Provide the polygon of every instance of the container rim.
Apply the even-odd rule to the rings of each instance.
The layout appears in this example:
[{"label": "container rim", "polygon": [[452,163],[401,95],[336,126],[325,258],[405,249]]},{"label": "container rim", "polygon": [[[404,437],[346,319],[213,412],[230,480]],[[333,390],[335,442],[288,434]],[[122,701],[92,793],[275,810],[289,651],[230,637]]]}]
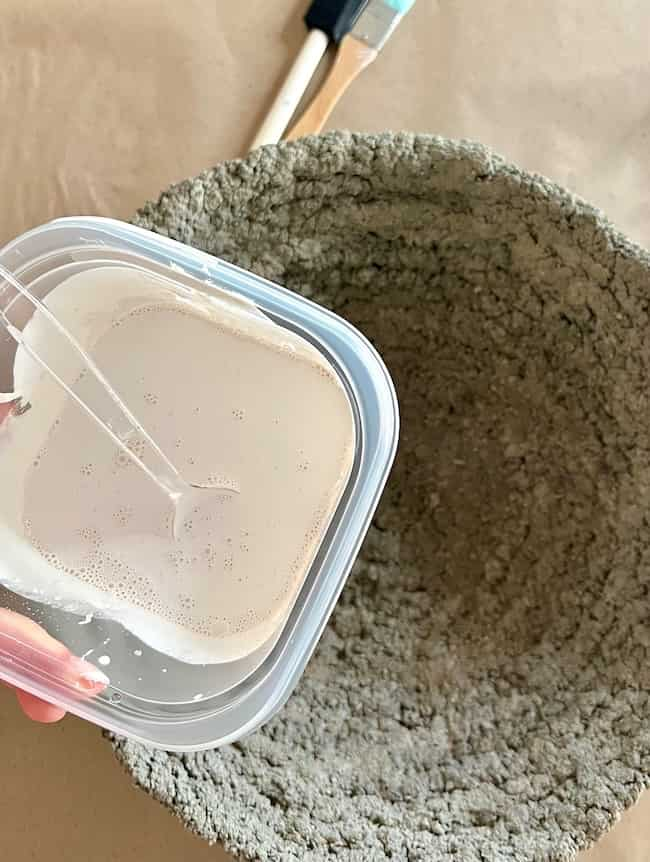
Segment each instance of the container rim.
[{"label": "container rim", "polygon": [[[103,217],[66,217],[28,231],[0,249],[0,261],[19,271],[39,257],[28,257],[25,248],[49,235],[79,232],[80,244],[132,253],[167,266],[199,279],[208,289],[211,283],[255,303],[266,315],[307,338],[330,360],[346,388],[354,409],[358,448],[353,472],[316,557],[296,595],[277,642],[256,670],[232,690],[192,705],[193,715],[151,714],[135,696],[111,702],[111,693],[87,702],[81,701],[60,685],[40,679],[26,668],[19,668],[0,643],[0,677],[47,699],[55,698],[66,709],[109,730],[152,746],[181,751],[189,751],[229,743],[250,733],[274,715],[287,700],[313,652],[346,581],[386,483],[397,450],[399,427],[397,396],[389,372],[375,348],[356,328],[334,313],[304,297],[226,261],[141,228]],[[72,246],[58,245],[58,252],[63,253]]]}]

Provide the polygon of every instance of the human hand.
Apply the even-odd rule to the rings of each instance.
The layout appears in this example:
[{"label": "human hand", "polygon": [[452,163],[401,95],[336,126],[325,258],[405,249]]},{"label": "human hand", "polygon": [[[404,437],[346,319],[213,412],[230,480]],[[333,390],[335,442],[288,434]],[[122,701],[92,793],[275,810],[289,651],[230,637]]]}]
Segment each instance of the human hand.
[{"label": "human hand", "polygon": [[[67,648],[53,638],[35,622],[10,610],[0,608],[0,647],[4,644],[10,649],[12,655],[19,655],[33,665],[52,670],[57,677],[73,687],[80,697],[89,698],[101,692],[109,682],[108,678],[94,666],[71,654]],[[16,695],[23,712],[30,718],[38,722],[49,723],[60,720],[65,714],[65,710],[42,700],[26,692],[16,689]],[[16,401],[0,403],[0,425],[11,414]]]},{"label": "human hand", "polygon": [[[45,671],[50,670],[59,679],[72,687],[81,698],[90,698],[100,693],[109,683],[109,678],[93,665],[75,656],[62,644],[53,638],[35,622],[10,610],[0,608],[0,649],[5,645],[10,646],[12,655],[23,659]],[[60,720],[65,714],[65,710],[16,688],[16,695],[23,712],[30,718],[41,723],[51,723]]]}]

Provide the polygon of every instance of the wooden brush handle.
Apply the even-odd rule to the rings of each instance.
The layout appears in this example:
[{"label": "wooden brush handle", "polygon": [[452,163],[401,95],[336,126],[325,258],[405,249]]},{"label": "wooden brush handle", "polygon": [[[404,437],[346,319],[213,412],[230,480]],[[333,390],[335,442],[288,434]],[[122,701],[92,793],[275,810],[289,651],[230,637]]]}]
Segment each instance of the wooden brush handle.
[{"label": "wooden brush handle", "polygon": [[328,46],[328,37],[321,31],[316,29],[310,31],[298,55],[295,60],[250,148],[252,150],[265,145],[278,143],[292,118]]},{"label": "wooden brush handle", "polygon": [[341,42],[333,65],[327,77],[301,117],[286,136],[286,140],[295,140],[306,135],[320,132],[335,106],[348,87],[354,80],[377,56],[377,51],[348,34]]}]

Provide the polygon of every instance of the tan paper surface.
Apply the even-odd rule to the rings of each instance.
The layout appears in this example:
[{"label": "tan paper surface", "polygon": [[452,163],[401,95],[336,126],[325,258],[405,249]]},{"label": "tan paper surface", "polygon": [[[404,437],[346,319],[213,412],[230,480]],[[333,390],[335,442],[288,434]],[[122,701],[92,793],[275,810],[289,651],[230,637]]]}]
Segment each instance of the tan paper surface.
[{"label": "tan paper surface", "polygon": [[[0,153],[0,241],[57,213],[101,213],[124,217],[167,185],[218,161],[243,153],[304,33],[300,18],[306,4],[297,0],[252,0],[236,4],[207,0],[4,0],[0,26],[0,117],[3,123]],[[601,206],[628,234],[650,246],[650,216],[648,146],[650,139],[650,5],[644,0],[488,0],[419,0],[375,64],[352,86],[328,125],[363,130],[406,129],[479,139],[525,167],[543,172]]]},{"label": "tan paper surface", "polygon": [[[204,0],[3,0],[0,18],[0,193],[0,242],[56,215],[87,213],[129,217],[142,202],[170,184],[226,158],[243,154],[304,34],[300,17],[307,3],[299,0],[249,0],[237,3]],[[375,64],[355,83],[333,115],[328,126],[361,130],[405,129],[478,139],[524,167],[544,173],[596,203],[629,235],[650,247],[650,172],[647,149],[650,142],[650,4],[643,0],[487,0],[419,0]],[[593,859],[633,861],[650,859],[650,818],[634,812]],[[0,813],[0,831],[5,835],[15,814]],[[30,780],[18,773],[10,780]]]}]

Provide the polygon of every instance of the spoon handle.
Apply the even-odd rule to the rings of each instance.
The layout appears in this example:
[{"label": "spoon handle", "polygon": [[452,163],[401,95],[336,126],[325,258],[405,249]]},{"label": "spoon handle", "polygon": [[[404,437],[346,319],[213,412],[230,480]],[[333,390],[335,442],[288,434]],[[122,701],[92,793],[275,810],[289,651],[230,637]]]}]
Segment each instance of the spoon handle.
[{"label": "spoon handle", "polygon": [[[80,344],[43,302],[37,298],[18,281],[12,273],[0,264],[0,322],[11,336],[40,367],[71,397],[136,466],[148,476],[175,503],[190,488],[176,468],[121,399],[109,382]],[[47,323],[49,334],[56,336],[53,349],[47,351],[47,359],[33,348],[22,330],[13,324],[10,317],[11,307],[17,296],[2,285],[2,280],[34,307],[40,318]],[[61,372],[61,366],[70,367],[71,356],[77,373],[73,383],[65,382]]]}]

